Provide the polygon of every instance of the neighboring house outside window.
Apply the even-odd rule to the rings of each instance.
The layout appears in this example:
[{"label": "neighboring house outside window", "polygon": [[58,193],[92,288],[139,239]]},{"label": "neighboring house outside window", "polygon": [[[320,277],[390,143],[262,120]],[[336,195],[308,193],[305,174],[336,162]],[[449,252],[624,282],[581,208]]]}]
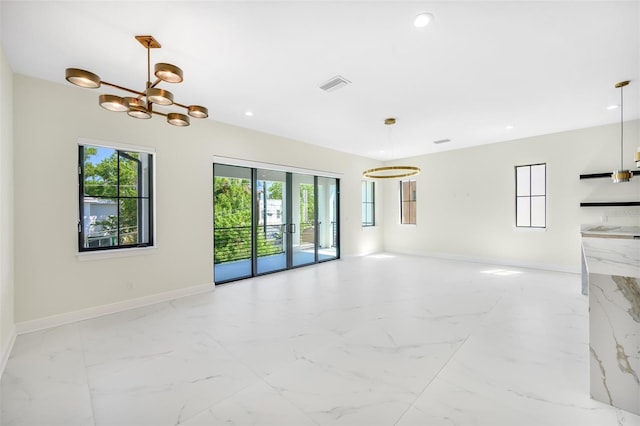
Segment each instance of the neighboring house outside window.
[{"label": "neighboring house outside window", "polygon": [[99,146],[79,145],[79,208],[78,239],[79,251],[88,251],[153,246],[153,192],[152,179],[153,153]]},{"label": "neighboring house outside window", "polygon": [[371,181],[362,181],[362,226],[365,227],[371,226],[375,226],[375,182]]},{"label": "neighboring house outside window", "polygon": [[404,180],[400,182],[401,208],[401,224],[416,224],[416,180]]},{"label": "neighboring house outside window", "polygon": [[528,228],[546,228],[546,164],[532,164],[532,165],[515,166],[516,184],[516,226]]}]

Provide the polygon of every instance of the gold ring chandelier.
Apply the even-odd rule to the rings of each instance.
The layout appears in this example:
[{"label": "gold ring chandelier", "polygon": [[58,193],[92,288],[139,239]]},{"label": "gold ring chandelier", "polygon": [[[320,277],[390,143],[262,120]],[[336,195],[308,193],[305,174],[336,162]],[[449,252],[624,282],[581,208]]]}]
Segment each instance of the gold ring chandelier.
[{"label": "gold ring chandelier", "polygon": [[[151,35],[134,36],[147,50],[147,77],[146,88],[144,92],[138,91],[104,81],[96,74],[82,69],[66,68],[66,80],[80,87],[93,89],[105,85],[134,94],[134,97],[124,97],[108,94],[99,95],[99,105],[108,110],[118,112],[126,112],[131,117],[141,119],[150,119],[153,113],[166,117],[168,123],[180,127],[189,126],[190,122],[189,116],[195,118],[208,118],[208,108],[197,105],[185,105],[175,102],[172,93],[167,90],[156,87],[162,81],[169,83],[179,83],[183,81],[183,71],[175,65],[164,63],[156,63],[154,69],[154,74],[157,78],[153,83],[151,82],[150,49],[162,47]],[[188,115],[176,112],[164,113],[153,110],[153,104],[168,106],[172,105],[186,109]]]},{"label": "gold ring chandelier", "polygon": [[[400,165],[395,165],[391,166],[384,166],[370,169],[363,171],[363,177],[373,179],[394,179],[408,177],[417,175],[421,172],[420,167]],[[396,118],[387,118],[384,122],[385,125],[390,126],[396,123]]]}]

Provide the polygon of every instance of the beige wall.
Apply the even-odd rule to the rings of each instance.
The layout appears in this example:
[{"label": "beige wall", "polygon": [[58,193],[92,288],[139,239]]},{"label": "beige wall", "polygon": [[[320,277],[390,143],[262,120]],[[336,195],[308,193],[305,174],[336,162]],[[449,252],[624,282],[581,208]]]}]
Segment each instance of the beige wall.
[{"label": "beige wall", "polygon": [[[101,109],[97,103],[98,92],[74,87],[64,82],[58,84],[14,74],[15,156],[15,296],[16,323],[205,284],[212,283],[213,256],[212,251],[212,156],[224,156],[339,173],[343,174],[341,188],[342,255],[356,255],[381,250],[381,228],[363,231],[361,227],[360,174],[363,169],[379,165],[375,161],[216,122],[212,119],[199,121],[194,119],[188,129],[169,126],[160,116],[149,120],[137,120]],[[144,255],[95,260],[79,260],[77,254],[77,145],[79,137],[152,147],[156,150],[157,249]]]},{"label": "beige wall", "polygon": [[[629,183],[613,184],[609,179],[579,180],[579,174],[606,172],[618,167],[620,159],[620,128],[619,124],[553,134],[412,158],[406,162],[421,167],[422,172],[417,178],[417,226],[399,226],[398,183],[385,183],[384,248],[389,251],[438,255],[578,272],[580,265],[580,240],[579,231],[581,223],[599,223],[605,215],[609,223],[639,224],[639,207],[623,208],[579,208],[580,201],[640,201],[640,177]],[[514,166],[534,163],[547,163],[547,228],[544,232],[515,229],[515,198]],[[625,167],[634,169],[633,156],[639,141],[638,132],[639,122],[625,122]]]},{"label": "beige wall", "polygon": [[[14,334],[14,289],[13,254],[13,181],[13,113],[12,109],[13,95],[13,75],[0,44],[0,364],[7,354]],[[2,365],[0,365],[0,373],[2,369]]]}]

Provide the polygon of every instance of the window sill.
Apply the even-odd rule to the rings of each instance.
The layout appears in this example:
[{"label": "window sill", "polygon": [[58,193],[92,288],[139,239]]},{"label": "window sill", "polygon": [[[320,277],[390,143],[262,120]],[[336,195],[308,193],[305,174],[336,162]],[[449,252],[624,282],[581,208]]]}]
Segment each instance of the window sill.
[{"label": "window sill", "polygon": [[543,228],[539,227],[515,227],[514,225],[514,230],[518,231],[519,232],[546,232],[548,228],[546,227]]},{"label": "window sill", "polygon": [[100,251],[78,252],[76,255],[79,261],[90,261],[108,259],[130,257],[130,256],[147,255],[151,254],[157,250],[157,247],[153,246],[154,247],[142,247],[122,249],[117,249]]}]

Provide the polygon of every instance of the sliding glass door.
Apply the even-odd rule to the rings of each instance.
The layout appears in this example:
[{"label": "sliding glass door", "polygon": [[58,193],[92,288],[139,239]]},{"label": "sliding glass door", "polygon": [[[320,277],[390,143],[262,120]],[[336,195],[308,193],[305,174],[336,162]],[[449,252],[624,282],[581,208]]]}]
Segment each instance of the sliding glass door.
[{"label": "sliding glass door", "polygon": [[299,266],[316,262],[315,213],[315,177],[310,175],[292,174],[292,225],[289,230],[292,244],[292,262],[293,266]]},{"label": "sliding glass door", "polygon": [[252,224],[253,206],[252,199],[253,189],[251,168],[214,164],[214,273],[217,281],[228,281],[252,276],[252,255],[253,251]]},{"label": "sliding glass door", "polygon": [[317,240],[318,260],[321,261],[335,259],[338,257],[339,238],[338,225],[338,180],[334,178],[322,177],[317,177],[317,226],[318,230],[317,235]]},{"label": "sliding glass door", "polygon": [[287,220],[287,177],[285,172],[261,169],[256,169],[256,184],[258,205],[257,212],[254,218],[257,247],[257,267],[256,274],[261,274],[286,269],[287,265],[288,237],[286,230]]},{"label": "sliding glass door", "polygon": [[218,164],[214,164],[214,280],[216,284],[339,258],[339,214],[338,207],[339,179],[283,171]]}]

